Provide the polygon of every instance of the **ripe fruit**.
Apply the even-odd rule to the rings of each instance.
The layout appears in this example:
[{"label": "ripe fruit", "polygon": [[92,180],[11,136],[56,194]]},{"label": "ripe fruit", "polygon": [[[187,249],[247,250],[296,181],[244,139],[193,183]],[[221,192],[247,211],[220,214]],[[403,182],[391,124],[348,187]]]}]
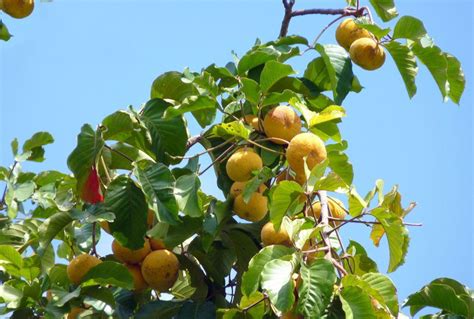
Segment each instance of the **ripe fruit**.
[{"label": "ripe fruit", "polygon": [[171,252],[165,249],[154,251],[147,255],[142,264],[141,269],[142,275],[149,286],[161,292],[166,291],[171,288],[178,278],[179,262],[176,256]]},{"label": "ripe fruit", "polygon": [[141,267],[137,265],[126,265],[127,268],[132,276],[133,279],[134,291],[139,292],[140,292],[146,289],[148,285],[147,284],[143,277],[142,273],[141,272]]},{"label": "ripe fruit", "polygon": [[286,312],[285,314],[284,312],[280,318],[281,319],[303,319],[303,316],[296,314],[292,312]]},{"label": "ripe fruit", "polygon": [[253,115],[245,115],[244,118],[245,122],[249,125],[251,125],[254,129],[258,131],[260,130],[259,125],[259,120],[257,116]]},{"label": "ripe fruit", "polygon": [[[234,182],[232,185],[230,190],[229,193],[232,198],[234,198],[236,197],[243,192],[247,183],[248,182]],[[260,185],[257,191],[257,192],[262,193],[268,188],[263,184],[261,185]]]},{"label": "ripe fruit", "polygon": [[67,319],[77,319],[81,313],[85,311],[86,309],[79,307],[72,307],[70,311],[67,316]]},{"label": "ripe fruit", "polygon": [[83,254],[76,257],[71,261],[67,267],[67,273],[69,280],[75,284],[79,284],[90,269],[101,263],[101,260],[94,256],[87,254]]},{"label": "ripe fruit", "polygon": [[[328,198],[328,204],[330,212],[330,215],[335,218],[342,219],[344,219],[347,215],[345,210],[344,209],[344,204],[339,200],[335,198]],[[313,207],[314,216],[319,219],[321,215],[321,203],[317,202],[313,204],[312,209]],[[342,221],[334,221],[333,224],[335,225],[339,225]]]},{"label": "ripe fruit", "polygon": [[166,247],[164,243],[161,239],[155,238],[150,238],[149,240],[151,249],[154,250],[158,250],[165,249]]},{"label": "ripe fruit", "polygon": [[265,133],[269,138],[278,138],[271,141],[278,144],[285,144],[284,141],[278,140],[281,139],[287,141],[289,141],[296,135],[301,132],[301,120],[295,111],[291,108],[287,106],[277,106],[269,111],[266,115],[264,119],[263,125]]},{"label": "ripe fruit", "polygon": [[361,28],[355,23],[353,19],[349,18],[341,23],[338,27],[336,31],[336,39],[339,44],[347,50],[349,50],[353,42],[361,38],[370,38],[371,36],[370,32],[365,29]]},{"label": "ripe fruit", "polygon": [[236,215],[243,219],[254,222],[260,221],[266,214],[268,210],[268,198],[259,193],[255,191],[252,195],[248,203],[245,203],[242,194],[238,195],[235,199],[233,205],[233,209]]},{"label": "ripe fruit", "polygon": [[118,241],[114,240],[112,243],[112,250],[115,257],[119,260],[125,263],[132,264],[136,264],[142,261],[151,251],[150,245],[148,240],[145,240],[143,247],[137,250],[132,250],[122,246],[120,244]]},{"label": "ripe fruit", "polygon": [[384,64],[385,60],[385,53],[383,48],[378,42],[371,38],[361,38],[353,43],[350,48],[350,56],[352,61],[364,69],[369,70],[374,70],[380,68]]},{"label": "ripe fruit", "polygon": [[265,247],[266,246],[272,245],[276,244],[288,246],[290,247],[292,245],[290,240],[289,235],[286,230],[282,225],[279,230],[275,230],[274,225],[272,222],[268,222],[262,227],[261,234],[261,239]]},{"label": "ripe fruit", "polygon": [[100,222],[99,223],[100,227],[106,232],[109,234],[111,234],[111,231],[109,223],[106,221],[102,221]]},{"label": "ripe fruit", "polygon": [[286,156],[290,167],[296,172],[297,176],[305,176],[304,165],[304,158],[305,156],[307,165],[310,170],[319,163],[325,160],[327,157],[326,149],[323,141],[317,136],[311,133],[300,133],[291,140],[286,152]]},{"label": "ripe fruit", "polygon": [[253,149],[248,148],[244,148],[236,151],[228,160],[226,166],[226,170],[227,174],[231,180],[236,181],[242,182],[247,181],[252,178],[252,172],[256,170],[260,170],[263,166],[263,162],[259,155],[254,152]]},{"label": "ripe fruit", "polygon": [[34,1],[32,0],[3,0],[3,8],[2,10],[9,15],[15,18],[19,19],[24,18],[30,15],[32,12],[34,8]]}]

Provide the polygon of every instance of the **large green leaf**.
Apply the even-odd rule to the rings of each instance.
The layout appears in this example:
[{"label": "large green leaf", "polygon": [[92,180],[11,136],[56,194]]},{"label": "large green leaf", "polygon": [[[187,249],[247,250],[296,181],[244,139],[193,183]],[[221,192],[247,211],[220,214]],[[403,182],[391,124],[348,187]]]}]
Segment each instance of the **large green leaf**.
[{"label": "large green leaf", "polygon": [[303,204],[300,200],[300,196],[305,193],[302,187],[298,183],[291,181],[282,181],[272,189],[271,195],[270,208],[269,206],[270,214],[270,218],[276,229],[279,229],[281,223],[283,218],[287,214],[293,214],[299,210]]},{"label": "large green leaf", "polygon": [[325,259],[316,259],[311,265],[301,264],[300,273],[302,281],[301,286],[298,290],[298,301],[297,310],[306,318],[320,318],[329,304],[333,291],[333,287],[336,281],[336,276],[335,269],[331,262]]},{"label": "large green leaf", "polygon": [[183,304],[181,301],[177,302],[178,301],[170,301],[156,300],[151,302],[146,303],[139,308],[135,316],[136,319],[145,319],[152,318],[169,319],[173,318],[178,313],[181,308]]},{"label": "large green leaf", "polygon": [[448,65],[448,70],[447,72],[449,85],[450,87],[449,96],[453,102],[459,104],[463,93],[465,88],[465,80],[464,73],[462,69],[461,64],[458,59],[451,55],[447,53],[445,53]]},{"label": "large green leaf", "polygon": [[189,302],[184,303],[181,308],[176,318],[177,319],[216,319],[216,313],[215,304],[209,301],[202,303],[187,301]]},{"label": "large green leaf", "polygon": [[374,8],[378,16],[385,22],[386,22],[398,16],[398,12],[395,6],[394,1],[395,0],[370,0],[370,2]]},{"label": "large green leaf", "polygon": [[418,43],[414,43],[411,48],[413,52],[420,61],[427,67],[437,84],[440,91],[445,101],[448,97],[450,88],[449,87],[447,71],[448,71],[448,67],[447,60],[444,54],[439,47],[435,46],[425,47],[422,46]]},{"label": "large green leaf", "polygon": [[206,136],[211,137],[215,136],[223,138],[236,137],[243,139],[248,139],[250,134],[250,130],[240,121],[231,121],[233,122],[222,123],[215,125],[209,130],[206,132]]},{"label": "large green leaf", "polygon": [[192,112],[192,113],[200,125],[204,127],[212,123],[215,117],[217,106],[217,101],[213,98],[209,96],[201,95],[199,96],[192,96],[185,98],[181,104],[179,104],[175,107],[169,107],[166,111],[164,117],[167,118],[173,118],[179,116],[188,112]]},{"label": "large green leaf", "polygon": [[352,163],[349,160],[348,156],[344,152],[340,151],[328,151],[329,166],[348,186],[352,185],[354,175]]},{"label": "large green leaf", "polygon": [[94,131],[92,127],[88,124],[84,124],[77,138],[77,146],[68,157],[67,162],[68,166],[73,173],[77,181],[77,189],[81,190],[84,183],[88,176],[92,166],[94,166],[98,157],[102,151],[104,145],[104,141],[100,131]]},{"label": "large green leaf", "polygon": [[309,80],[313,82],[321,91],[332,91],[331,80],[324,59],[321,57],[317,57],[308,64],[304,73],[304,78]]},{"label": "large green leaf", "polygon": [[105,286],[111,285],[127,289],[133,289],[133,280],[132,276],[128,270],[123,264],[111,261],[105,261],[90,269],[87,273],[82,280],[82,285],[92,285],[97,284]]},{"label": "large green leaf", "polygon": [[290,65],[281,63],[276,61],[268,61],[265,65],[261,73],[260,78],[260,86],[263,91],[267,91],[276,83],[281,79],[285,77],[295,73],[295,72]]},{"label": "large green leaf", "polygon": [[382,29],[381,27],[374,23],[370,21],[367,17],[363,16],[354,20],[356,24],[360,27],[365,29],[372,33],[377,39],[381,39],[389,34],[391,30],[390,28],[386,28]]},{"label": "large green leaf", "polygon": [[452,314],[463,316],[470,319],[474,313],[474,302],[467,288],[454,280],[445,278],[441,278],[433,281],[429,284],[425,286],[419,291],[409,296],[403,305],[403,307],[410,306],[410,312],[412,316],[416,315],[420,310],[426,307],[431,307],[438,308]]},{"label": "large green leaf", "polygon": [[408,39],[415,41],[425,36],[427,33],[422,21],[414,17],[410,16],[402,16],[397,22],[395,26],[392,38],[397,39],[401,38]]},{"label": "large green leaf", "polygon": [[69,212],[58,212],[53,215],[45,220],[38,230],[38,234],[40,241],[40,245],[41,249],[40,251],[40,255],[45,252],[45,250],[56,236],[57,235],[64,230],[64,228],[70,224],[74,220],[72,216]]},{"label": "large green leaf", "polygon": [[243,56],[240,60],[237,67],[239,75],[242,75],[249,70],[266,62],[271,60],[275,60],[280,54],[274,47],[263,47],[265,48],[260,48],[250,51]]},{"label": "large green leaf", "polygon": [[115,214],[115,219],[113,223],[110,223],[110,228],[115,238],[119,241],[121,245],[131,249],[138,249],[143,247],[145,234],[147,229],[147,215],[148,207],[143,192],[138,188],[130,177],[124,175],[120,175],[112,181],[108,187],[105,199],[105,204],[107,211]]},{"label": "large green leaf", "polygon": [[279,259],[274,259],[267,262],[262,271],[261,276],[261,282],[262,288],[267,294],[274,307],[280,311],[285,312],[291,309],[295,300],[294,290],[295,288],[292,276],[294,269],[294,265],[291,261]]},{"label": "large green leaf", "polygon": [[145,161],[143,161],[136,164],[134,172],[144,192],[149,205],[152,207],[157,217],[158,221],[172,224],[176,224],[178,220],[178,206],[174,194],[174,190],[175,180],[169,168],[159,162],[155,164]]},{"label": "large green leaf", "polygon": [[361,318],[368,319],[375,319],[377,318],[371,302],[371,298],[362,288],[355,286],[351,286],[347,287],[344,287],[340,295],[341,302],[347,319],[357,319]]},{"label": "large green leaf", "polygon": [[415,82],[415,78],[418,72],[418,69],[415,56],[408,46],[395,41],[392,41],[384,45],[391,55],[395,62],[405,84],[409,97],[412,98],[416,94],[417,88]]},{"label": "large green leaf", "polygon": [[50,133],[46,132],[36,132],[30,139],[26,140],[23,146],[23,153],[31,152],[31,155],[27,159],[31,161],[40,162],[44,161],[44,150],[43,146],[50,144],[54,142],[54,138]]},{"label": "large green leaf", "polygon": [[354,77],[352,69],[352,64],[348,54],[343,48],[337,45],[324,45],[317,44],[316,49],[321,55],[324,61],[331,83],[333,93],[333,97],[336,104],[340,105],[352,88],[352,82]]},{"label": "large green leaf", "polygon": [[179,158],[174,158],[177,156],[183,156],[186,150],[186,145],[188,138],[188,131],[183,117],[179,116],[168,119],[164,118],[164,114],[167,108],[172,105],[161,99],[152,99],[146,103],[140,116],[140,120],[145,124],[151,135],[152,143],[152,150],[158,159],[165,164],[175,164],[181,161]]},{"label": "large green leaf", "polygon": [[173,71],[164,73],[155,79],[152,85],[151,92],[151,98],[153,99],[157,98],[164,99],[171,99],[179,102],[184,100],[187,97],[193,95],[198,95],[197,89],[190,83],[186,81],[183,81],[183,74],[179,72]]},{"label": "large green leaf", "polygon": [[378,268],[376,263],[369,257],[364,247],[355,241],[351,240],[346,250],[348,254],[353,256],[344,260],[344,266],[347,271],[353,274],[358,275],[362,275],[366,273],[373,272],[378,272]]},{"label": "large green leaf", "polygon": [[399,266],[403,264],[408,249],[409,241],[408,231],[404,225],[401,217],[396,215],[384,207],[380,207],[373,210],[371,213],[381,225],[387,236],[390,254],[390,258],[388,272],[394,272]]},{"label": "large green leaf", "polygon": [[202,208],[202,204],[198,195],[198,191],[200,187],[200,182],[199,178],[197,174],[193,173],[194,174],[183,175],[179,177],[176,181],[176,185],[174,190],[174,194],[178,205],[180,210],[186,215],[193,217],[198,217],[202,216],[203,212]]},{"label": "large green leaf", "polygon": [[23,267],[23,259],[21,255],[14,247],[5,245],[0,245],[0,267],[4,269],[8,274],[15,276],[19,276],[21,271]]},{"label": "large green leaf", "polygon": [[249,296],[257,290],[259,286],[262,271],[265,266],[269,261],[285,256],[291,255],[294,251],[294,250],[285,246],[276,245],[272,245],[264,248],[259,252],[250,260],[248,270],[244,274],[242,278],[242,284],[241,286],[243,295]]}]

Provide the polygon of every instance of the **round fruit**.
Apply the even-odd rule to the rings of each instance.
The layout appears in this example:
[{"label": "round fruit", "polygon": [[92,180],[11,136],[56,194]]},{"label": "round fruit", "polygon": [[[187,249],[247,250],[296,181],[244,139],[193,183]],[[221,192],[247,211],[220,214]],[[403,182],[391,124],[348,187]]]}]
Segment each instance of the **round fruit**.
[{"label": "round fruit", "polygon": [[250,125],[257,131],[259,131],[260,130],[259,125],[259,120],[257,116],[253,115],[245,115],[244,118],[245,122],[249,125]]},{"label": "round fruit", "polygon": [[[342,219],[344,219],[347,215],[345,210],[344,205],[341,201],[335,198],[328,198],[328,204],[330,212],[330,215],[335,218]],[[314,213],[314,216],[319,219],[321,215],[321,202],[317,202],[313,204],[312,209]],[[334,225],[338,225],[342,222],[340,221],[334,221]]]},{"label": "round fruit", "polygon": [[336,31],[336,39],[339,44],[347,50],[349,51],[351,45],[355,41],[361,38],[370,38],[371,36],[370,32],[365,29],[361,28],[355,23],[353,19],[349,18],[341,23],[338,27]]},{"label": "round fruit", "polygon": [[151,249],[154,250],[158,250],[165,249],[166,247],[164,243],[161,239],[155,238],[150,238],[149,240]]},{"label": "round fruit", "polygon": [[9,15],[15,18],[19,19],[24,18],[28,16],[33,12],[34,6],[34,1],[32,0],[3,0],[3,11]]},{"label": "round fruit", "polygon": [[255,222],[259,221],[264,218],[268,210],[268,198],[259,193],[255,191],[252,195],[248,203],[245,203],[242,194],[238,195],[235,199],[233,205],[233,209],[236,215],[243,219],[250,221]]},{"label": "round fruit", "polygon": [[154,251],[147,255],[141,266],[142,275],[149,286],[161,292],[166,291],[171,288],[178,278],[179,262],[176,256],[171,252],[165,249]]},{"label": "round fruit", "polygon": [[325,160],[327,157],[326,149],[323,141],[317,136],[311,133],[300,133],[291,140],[286,152],[286,156],[290,167],[294,170],[297,175],[305,176],[304,165],[304,159],[306,156],[306,164],[310,170],[319,163]]},{"label": "round fruit", "polygon": [[262,227],[261,234],[261,239],[265,247],[266,246],[279,244],[278,245],[292,246],[289,236],[286,230],[282,224],[278,231],[274,228],[274,224],[272,222],[268,222]]},{"label": "round fruit", "polygon": [[67,319],[75,319],[79,318],[79,315],[86,310],[86,309],[78,307],[72,307],[70,311],[67,316]]},{"label": "round fruit", "polygon": [[106,221],[102,221],[100,222],[99,223],[100,227],[106,232],[109,234],[111,234],[111,231],[109,223]]},{"label": "round fruit", "polygon": [[284,312],[280,318],[281,319],[303,319],[303,316],[296,314],[292,312],[286,312],[285,314]]},{"label": "round fruit", "polygon": [[[243,191],[247,183],[248,182],[234,182],[232,185],[230,190],[229,193],[232,198],[234,198],[241,194]],[[263,193],[267,188],[264,184],[261,184],[258,189],[257,192],[259,193]]]},{"label": "round fruit", "polygon": [[148,285],[147,284],[142,275],[140,266],[138,265],[126,265],[127,268],[132,276],[133,280],[134,291],[139,292],[140,292],[146,289]]},{"label": "round fruit", "polygon": [[141,262],[151,251],[150,245],[148,240],[145,240],[143,247],[137,250],[132,250],[122,246],[118,241],[114,240],[112,243],[112,250],[115,257],[122,262],[130,264],[136,264]]},{"label": "round fruit", "polygon": [[247,181],[252,177],[252,172],[256,170],[260,170],[263,166],[263,162],[259,155],[254,152],[253,149],[248,148],[244,148],[236,151],[228,160],[226,166],[226,170],[227,174],[231,180],[240,182]]},{"label": "round fruit", "polygon": [[83,254],[76,257],[71,261],[67,267],[67,274],[70,281],[75,284],[79,284],[90,269],[101,263],[101,260],[94,256],[87,254]]},{"label": "round fruit", "polygon": [[264,119],[263,125],[265,133],[268,137],[273,138],[272,142],[279,144],[287,144],[283,141],[289,141],[301,131],[301,120],[295,111],[291,108],[287,106],[277,106],[269,111],[266,115]]},{"label": "round fruit", "polygon": [[364,69],[369,70],[375,70],[379,68],[384,64],[385,60],[385,52],[382,46],[376,41],[371,38],[362,38],[357,40],[351,45],[350,50],[350,56],[352,61]]},{"label": "round fruit", "polygon": [[277,184],[283,181],[293,181],[295,180],[293,176],[290,175],[288,170],[284,170],[276,177],[275,182]]}]

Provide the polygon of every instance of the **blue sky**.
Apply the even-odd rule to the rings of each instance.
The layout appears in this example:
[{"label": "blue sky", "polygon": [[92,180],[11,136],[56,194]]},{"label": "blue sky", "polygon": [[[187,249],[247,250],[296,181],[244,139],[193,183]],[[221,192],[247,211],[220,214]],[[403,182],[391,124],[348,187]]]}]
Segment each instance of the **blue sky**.
[{"label": "blue sky", "polygon": [[[46,130],[55,135],[56,143],[48,147],[46,163],[28,165],[27,170],[66,169],[66,157],[75,146],[76,136],[83,123],[98,124],[107,114],[130,105],[138,106],[149,98],[150,85],[155,77],[168,70],[182,70],[188,66],[195,71],[214,62],[221,65],[231,60],[231,49],[241,56],[257,39],[273,40],[278,34],[282,13],[281,1],[137,1],[55,1],[51,3],[38,2],[34,15],[20,22],[1,15],[15,37],[9,42],[0,44],[0,165],[8,165],[11,161],[9,143],[15,136],[23,141],[37,131]],[[348,115],[342,126],[342,134],[349,142],[348,153],[355,168],[355,184],[364,195],[378,178],[385,179],[386,188],[399,183],[405,204],[415,200],[419,205],[407,220],[424,223],[423,227],[410,229],[411,242],[406,264],[391,276],[398,287],[401,299],[436,277],[448,276],[474,286],[473,239],[472,112],[473,46],[473,6],[469,0],[405,1],[396,1],[400,14],[417,16],[423,20],[428,31],[440,47],[456,56],[462,61],[469,84],[459,107],[451,103],[444,104],[435,84],[425,69],[421,68],[418,80],[418,94],[410,101],[390,56],[381,71],[369,72],[354,68],[365,88],[361,94],[351,96],[344,102]],[[379,248],[373,247],[364,226],[354,225],[343,232],[344,240],[354,239],[364,244],[383,272],[387,269],[388,251],[385,243]],[[295,19],[290,26],[290,34],[298,33],[312,39],[331,18],[323,16],[310,16]],[[344,1],[300,1],[296,2],[299,8],[344,6]],[[208,173],[203,180],[203,191],[218,194],[212,173]],[[306,57],[294,59],[294,68],[302,73],[307,62],[316,55],[312,53]],[[321,40],[322,43],[334,43],[334,29],[330,29]],[[191,132],[197,134],[200,130],[191,119]],[[109,249],[109,240],[100,245],[103,252]]]}]

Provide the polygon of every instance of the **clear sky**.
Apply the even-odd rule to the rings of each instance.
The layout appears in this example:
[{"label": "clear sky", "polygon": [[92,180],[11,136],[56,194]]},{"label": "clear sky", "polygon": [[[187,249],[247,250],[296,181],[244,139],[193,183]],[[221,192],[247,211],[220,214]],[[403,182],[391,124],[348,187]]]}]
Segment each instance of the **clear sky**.
[{"label": "clear sky", "polygon": [[[214,62],[221,65],[231,60],[231,49],[241,56],[258,37],[266,41],[277,37],[282,14],[281,0],[240,1],[202,1],[146,1],[134,0],[96,1],[56,0],[50,3],[37,1],[34,15],[20,21],[1,15],[15,37],[9,42],[0,44],[0,165],[8,165],[11,161],[9,143],[15,136],[23,141],[37,131],[46,130],[55,135],[56,143],[47,147],[46,163],[27,165],[28,170],[67,169],[66,158],[75,145],[76,137],[83,123],[98,124],[102,118],[118,109],[133,105],[137,107],[149,97],[150,85],[155,77],[168,70],[182,70],[188,66],[195,71]],[[423,227],[410,229],[411,242],[406,264],[391,276],[399,288],[400,300],[438,276],[449,276],[474,287],[473,238],[473,135],[472,122],[473,86],[473,6],[470,0],[398,1],[397,6],[401,14],[417,16],[423,20],[428,31],[438,45],[461,59],[469,83],[460,107],[450,103],[444,104],[434,82],[423,67],[417,80],[419,92],[412,101],[408,99],[400,77],[390,57],[382,69],[374,72],[365,72],[356,66],[355,71],[365,88],[360,95],[351,96],[344,102],[348,115],[342,126],[342,134],[349,142],[348,152],[355,169],[355,184],[364,195],[378,178],[385,179],[387,191],[393,184],[400,184],[405,204],[415,200],[419,205],[407,220],[424,223]],[[374,248],[368,238],[370,232],[362,225],[353,225],[342,233],[345,240],[352,238],[364,244],[383,272],[387,269],[388,251],[385,243],[379,248]],[[298,33],[312,39],[331,18],[323,15],[296,18],[290,26],[290,34]],[[342,7],[346,1],[299,1],[296,7]],[[219,195],[211,172],[204,176],[203,191]],[[307,63],[315,54],[294,59],[295,69],[302,73]],[[322,43],[334,43],[334,29],[330,29],[322,39]],[[200,129],[191,121],[191,133],[198,134]],[[103,254],[108,248],[110,241],[106,240],[101,246]]]}]

